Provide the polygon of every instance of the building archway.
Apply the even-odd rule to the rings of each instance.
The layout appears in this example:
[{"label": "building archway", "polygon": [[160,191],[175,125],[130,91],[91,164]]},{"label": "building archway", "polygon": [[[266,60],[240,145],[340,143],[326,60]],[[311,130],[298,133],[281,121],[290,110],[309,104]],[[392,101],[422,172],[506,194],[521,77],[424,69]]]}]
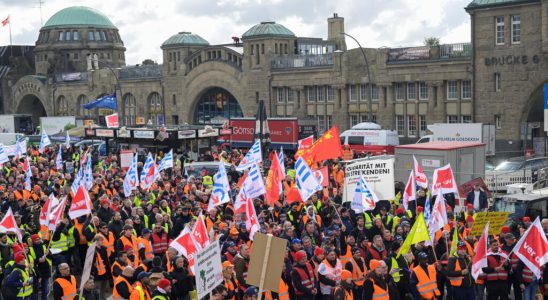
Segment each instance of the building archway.
[{"label": "building archway", "polygon": [[31,115],[34,127],[38,126],[40,123],[40,117],[46,117],[47,113],[45,108],[41,99],[39,99],[36,95],[32,94],[27,94],[20,100],[17,109],[17,114],[24,114]]},{"label": "building archway", "polygon": [[521,137],[524,142],[524,150],[532,149],[538,157],[546,155],[546,134],[544,131],[544,83],[542,83],[532,92],[528,100],[522,115],[520,127],[521,127]]},{"label": "building archway", "polygon": [[243,112],[236,98],[231,93],[224,89],[219,87],[212,87],[207,89],[198,97],[194,112],[194,123],[199,124],[213,124],[218,125],[222,124],[227,120],[231,118],[236,118],[243,117]]}]

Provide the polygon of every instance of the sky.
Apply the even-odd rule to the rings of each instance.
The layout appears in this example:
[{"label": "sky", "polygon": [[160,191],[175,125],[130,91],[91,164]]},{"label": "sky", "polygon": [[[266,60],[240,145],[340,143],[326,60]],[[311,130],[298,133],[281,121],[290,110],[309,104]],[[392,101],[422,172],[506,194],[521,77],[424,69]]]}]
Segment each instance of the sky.
[{"label": "sky", "polygon": [[[368,48],[421,46],[426,37],[439,37],[442,43],[470,42],[470,19],[464,8],[472,0],[270,0],[131,0],[44,0],[40,8],[39,0],[0,0],[0,21],[10,15],[12,39],[13,45],[34,45],[41,27],[41,16],[44,23],[57,11],[70,6],[88,6],[103,12],[117,26],[126,47],[126,64],[135,65],[148,58],[161,63],[162,57],[160,45],[172,35],[182,31],[188,31],[198,34],[212,44],[231,43],[231,36],[240,36],[254,25],[263,21],[274,21],[283,25],[300,37],[316,37],[327,38],[327,18],[336,13],[345,19],[345,31],[356,38],[362,46]],[[10,45],[9,27],[0,27],[0,45]],[[358,47],[356,43],[347,38],[347,45],[349,49]]]}]

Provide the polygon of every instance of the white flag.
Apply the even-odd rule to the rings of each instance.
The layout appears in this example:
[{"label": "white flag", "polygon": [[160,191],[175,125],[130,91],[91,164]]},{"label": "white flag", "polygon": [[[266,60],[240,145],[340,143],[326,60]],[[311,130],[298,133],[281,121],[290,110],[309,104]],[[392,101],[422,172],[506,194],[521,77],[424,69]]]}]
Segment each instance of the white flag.
[{"label": "white flag", "polygon": [[123,186],[125,196],[128,197],[130,196],[132,191],[136,189],[139,183],[139,180],[137,172],[137,162],[138,154],[136,153],[133,158],[132,163],[128,170],[124,179]]},{"label": "white flag", "polygon": [[262,155],[260,141],[256,140],[252,147],[250,149],[235,170],[242,171],[251,167],[255,164],[262,162]]},{"label": "white flag", "polygon": [[311,170],[302,157],[299,157],[295,165],[296,173],[296,180],[298,191],[300,195],[303,202],[304,202],[315,193],[322,190],[322,186],[314,175]]},{"label": "white flag", "polygon": [[158,166],[158,172],[162,171],[162,170],[170,168],[173,168],[174,164],[173,150],[171,150],[163,157]]},{"label": "white flag", "polygon": [[3,144],[0,143],[0,164],[2,164],[8,162],[9,160],[8,156]]},{"label": "white flag", "polygon": [[351,208],[356,212],[360,212],[373,210],[375,208],[376,204],[379,200],[375,193],[373,191],[368,185],[363,175],[359,179],[356,187],[352,203],[351,204]]},{"label": "white flag", "polygon": [[230,185],[228,180],[226,171],[225,166],[223,162],[219,162],[219,166],[218,171],[213,177],[214,182],[211,197],[214,206],[220,205],[226,203],[230,202]]},{"label": "white flag", "polygon": [[40,141],[39,149],[39,153],[44,153],[45,147],[51,145],[51,142],[48,135],[47,134],[44,128],[42,128],[41,143]]},{"label": "white flag", "polygon": [[516,244],[513,250],[515,254],[535,275],[537,279],[541,277],[542,266],[545,266],[548,261],[548,242],[544,231],[541,225],[539,217],[537,217],[535,221],[534,221]]},{"label": "white flag", "polygon": [[265,184],[264,186],[264,181],[259,168],[257,164],[254,164],[249,171],[241,189],[245,189],[245,192],[248,198],[256,198],[266,193]]},{"label": "white flag", "polygon": [[70,137],[68,131],[66,132],[66,136],[65,145],[66,149],[69,149],[71,146],[70,141]]},{"label": "white flag", "polygon": [[61,147],[59,147],[58,153],[56,157],[56,167],[57,171],[61,171],[63,167],[62,156],[62,154]]},{"label": "white flag", "polygon": [[154,163],[154,159],[150,151],[147,156],[140,175],[140,184],[142,189],[144,189],[146,188],[144,180],[148,174]]},{"label": "white flag", "polygon": [[92,159],[90,158],[88,158],[85,169],[84,176],[84,182],[86,190],[88,191],[93,187],[93,183],[92,164]]},{"label": "white flag", "polygon": [[[446,203],[442,193],[441,195],[441,190],[438,190],[438,194],[435,201],[432,212],[427,224],[428,230],[430,235],[430,239],[433,244],[436,232],[444,227],[448,222],[446,210]],[[429,201],[428,199],[425,201]]]},{"label": "white flag", "polygon": [[416,159],[414,155],[413,154],[414,166],[414,170],[416,184],[420,187],[425,188],[429,187],[428,186],[428,181],[427,177],[423,171],[420,165]]}]

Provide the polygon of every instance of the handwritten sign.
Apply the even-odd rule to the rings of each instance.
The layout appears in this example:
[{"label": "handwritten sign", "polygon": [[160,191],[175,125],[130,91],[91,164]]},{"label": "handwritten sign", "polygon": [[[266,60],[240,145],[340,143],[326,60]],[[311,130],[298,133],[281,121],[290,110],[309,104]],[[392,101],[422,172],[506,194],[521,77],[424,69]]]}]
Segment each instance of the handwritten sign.
[{"label": "handwritten sign", "polygon": [[221,258],[221,253],[218,239],[200,251],[194,256],[195,260],[195,264],[194,266],[195,270],[196,288],[198,296],[198,299],[202,299],[207,296],[210,292],[220,284],[223,283],[222,265]]},{"label": "handwritten sign", "polygon": [[489,221],[489,235],[498,235],[507,220],[510,213],[508,212],[480,212],[475,214],[474,221],[470,234],[474,236],[481,236],[483,230]]}]

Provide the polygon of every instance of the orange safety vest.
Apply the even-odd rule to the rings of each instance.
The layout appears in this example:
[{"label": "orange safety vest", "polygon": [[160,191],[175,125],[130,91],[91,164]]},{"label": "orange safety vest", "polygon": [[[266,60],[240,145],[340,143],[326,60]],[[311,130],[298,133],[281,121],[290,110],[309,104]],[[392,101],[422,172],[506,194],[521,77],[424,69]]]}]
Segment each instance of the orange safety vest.
[{"label": "orange safety vest", "polygon": [[373,279],[370,279],[370,280],[373,284],[373,289],[374,287],[373,294],[373,299],[378,300],[389,300],[388,286],[387,285],[387,290],[384,290],[383,288],[376,284],[375,283]]},{"label": "orange safety vest", "polygon": [[111,269],[111,273],[113,277],[114,281],[115,280],[120,276],[116,276],[114,275],[115,271],[114,273],[115,267],[121,268],[119,269],[123,270],[124,268],[124,266],[120,264],[116,259],[115,262],[112,264]]},{"label": "orange safety vest", "polygon": [[224,283],[225,281],[225,287],[226,287],[228,292],[232,292],[233,296],[228,300],[236,300],[237,290],[238,286],[238,282],[236,278],[233,278],[229,279],[225,278]]},{"label": "orange safety vest", "polygon": [[[486,277],[487,281],[495,281],[499,280],[506,281],[508,276],[508,272],[504,269],[499,270],[501,271],[495,271],[491,273],[486,274]],[[487,258],[488,263],[488,267],[493,268],[493,269],[500,266],[504,263],[505,259],[501,256],[499,262],[497,262],[494,256],[495,255],[488,255]]]},{"label": "orange safety vest", "polygon": [[[458,276],[456,277],[448,277],[449,281],[450,279],[451,286],[460,287],[464,276]],[[457,272],[462,270],[459,261],[457,257],[455,265],[455,270],[453,271]]]},{"label": "orange safety vest", "polygon": [[433,299],[437,296],[440,296],[440,292],[438,289],[436,279],[436,270],[434,265],[428,265],[427,270],[428,268],[428,275],[424,270],[420,265],[413,269],[414,272],[418,280],[417,289],[423,299]]},{"label": "orange safety vest", "polygon": [[49,241],[50,239],[50,232],[47,226],[41,224],[39,234],[42,240],[45,241]]},{"label": "orange safety vest", "polygon": [[127,285],[130,296],[133,292],[133,288],[134,289],[130,283],[122,276],[119,276],[116,280],[114,284],[113,292],[113,296],[112,300],[117,300],[126,299],[122,297],[121,297],[116,288],[119,283],[123,283]]},{"label": "orange safety vest", "polygon": [[152,259],[154,256],[152,251],[152,247],[150,241],[145,239],[146,238],[141,237],[140,239],[139,237],[139,244],[144,246],[145,250],[145,259]]},{"label": "orange safety vest", "polygon": [[106,272],[106,267],[103,260],[101,256],[97,251],[96,254],[96,261],[95,265],[97,270],[97,275],[99,275],[100,276],[105,274]]},{"label": "orange safety vest", "polygon": [[360,260],[360,262],[363,267],[363,272],[360,268],[357,262],[353,258],[349,261],[352,263],[352,279],[355,285],[359,287],[363,286],[365,279],[364,272],[367,273],[367,269],[363,260]]},{"label": "orange safety vest", "polygon": [[347,262],[351,261],[353,257],[351,249],[351,246],[347,244],[346,251],[345,255],[340,255],[339,258],[341,262],[343,268],[345,267]]},{"label": "orange safety vest", "polygon": [[115,241],[114,234],[111,232],[109,232],[108,240],[103,233],[99,232],[98,234],[103,237],[103,245],[106,247],[107,251],[107,255],[110,257],[113,252],[115,252],[114,245]]},{"label": "orange safety vest", "polygon": [[[323,275],[329,279],[336,281],[340,280],[340,277],[342,269],[343,269],[340,260],[337,259],[335,266],[331,266],[327,259],[325,259],[322,263],[319,268],[319,273]],[[334,287],[320,282],[320,290],[322,295],[331,295],[332,291]],[[322,265],[324,266],[322,269]]]},{"label": "orange safety vest", "polygon": [[77,283],[76,279],[72,274],[71,276],[71,280],[70,282],[67,280],[63,278],[58,278],[55,280],[61,287],[63,291],[63,300],[71,300],[75,298],[77,294]]},{"label": "orange safety vest", "polygon": [[174,270],[174,266],[172,266],[168,253],[168,251],[165,252],[166,262],[166,268],[167,272],[172,272]]},{"label": "orange safety vest", "polygon": [[138,244],[137,240],[132,234],[131,239],[131,240],[124,235],[119,239],[121,240],[124,247],[129,246],[133,248],[134,254],[134,255],[138,255]]},{"label": "orange safety vest", "polygon": [[135,286],[130,296],[129,300],[150,300],[151,298],[151,296],[148,290],[149,289],[147,289],[143,287],[141,282],[137,281],[135,284]]},{"label": "orange safety vest", "polygon": [[77,231],[79,235],[79,245],[87,245],[88,242],[84,234],[83,233],[83,226],[84,224],[79,222],[77,219],[74,219],[74,226]]},{"label": "orange safety vest", "polygon": [[[280,281],[278,293],[278,300],[289,300],[289,288],[287,284],[281,278]],[[265,300],[273,300],[272,293],[271,291],[266,291],[265,294]]]}]

